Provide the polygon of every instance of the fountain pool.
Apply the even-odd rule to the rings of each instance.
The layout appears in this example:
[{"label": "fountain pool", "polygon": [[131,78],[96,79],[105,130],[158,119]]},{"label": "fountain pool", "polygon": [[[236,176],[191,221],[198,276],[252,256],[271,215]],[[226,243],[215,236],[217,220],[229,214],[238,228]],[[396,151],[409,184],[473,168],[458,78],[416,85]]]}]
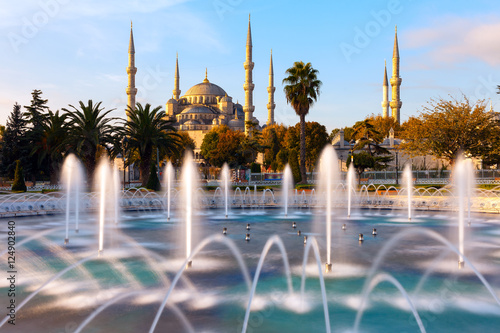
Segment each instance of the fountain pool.
[{"label": "fountain pool", "polygon": [[[71,230],[71,242],[65,246],[65,216],[61,215],[15,218],[16,228],[16,325],[2,324],[1,332],[149,332],[158,310],[178,272],[182,272],[167,301],[154,332],[241,332],[249,299],[249,288],[256,283],[246,332],[327,332],[320,280],[323,275],[329,324],[332,332],[353,332],[357,320],[359,332],[421,332],[406,293],[426,332],[494,332],[500,325],[500,306],[495,298],[500,296],[500,216],[473,213],[471,226],[465,229],[466,264],[462,270],[457,268],[457,255],[452,248],[459,246],[450,233],[457,234],[456,213],[425,213],[415,211],[411,222],[405,222],[402,211],[358,210],[347,219],[344,209],[333,217],[331,254],[332,272],[320,274],[312,245],[316,240],[319,250],[321,270],[325,262],[326,242],[324,235],[314,233],[315,214],[309,209],[290,209],[287,218],[277,209],[233,209],[227,219],[224,209],[206,209],[193,220],[193,226],[201,237],[193,245],[192,267],[185,269],[186,249],[178,243],[176,229],[183,224],[179,212],[173,210],[169,222],[163,212],[124,212],[118,226],[111,217],[105,224],[105,249],[98,257],[98,226],[94,215],[80,214],[78,235]],[[287,279],[283,255],[275,241],[264,258],[262,252],[271,235],[277,235],[284,248],[290,269],[290,285]],[[300,294],[305,235],[310,248],[305,269],[304,295]],[[5,277],[0,281],[2,305],[7,306],[9,285]],[[493,296],[474,272],[473,267],[479,270],[493,292]],[[4,251],[0,270],[6,275],[7,255]],[[263,262],[258,281],[254,281],[259,260]],[[363,243],[358,241],[359,232],[365,235]],[[375,237],[370,234],[374,227],[379,232]],[[247,233],[251,235],[251,241],[244,241]],[[451,240],[451,248],[441,240]],[[205,240],[206,246],[195,253]],[[378,261],[381,265],[373,269],[372,265]],[[292,229],[292,221],[296,222],[297,229]],[[221,235],[226,226],[227,236]],[[245,230],[248,222],[252,230]],[[346,222],[348,229],[340,228]],[[24,305],[20,304],[34,294]],[[385,252],[384,258],[376,258]]]}]

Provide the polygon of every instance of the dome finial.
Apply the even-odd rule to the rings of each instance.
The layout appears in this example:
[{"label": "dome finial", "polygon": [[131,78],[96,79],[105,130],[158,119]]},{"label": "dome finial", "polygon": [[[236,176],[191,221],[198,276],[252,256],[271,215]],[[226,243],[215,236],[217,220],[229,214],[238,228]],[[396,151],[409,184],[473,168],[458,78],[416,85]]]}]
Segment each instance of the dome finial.
[{"label": "dome finial", "polygon": [[203,81],[203,83],[209,83],[209,81],[207,77],[208,76],[207,72],[207,68],[206,67],[205,78]]}]

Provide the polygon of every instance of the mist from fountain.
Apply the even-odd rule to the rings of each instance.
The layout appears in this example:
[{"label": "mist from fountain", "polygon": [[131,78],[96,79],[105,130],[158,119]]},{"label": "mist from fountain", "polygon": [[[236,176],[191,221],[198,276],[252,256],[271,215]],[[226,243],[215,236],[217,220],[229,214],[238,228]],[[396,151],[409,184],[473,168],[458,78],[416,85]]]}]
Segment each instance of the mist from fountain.
[{"label": "mist from fountain", "polygon": [[224,199],[223,197],[225,212],[225,217],[228,218],[229,209],[230,185],[230,171],[227,163],[224,163],[224,164],[221,171],[221,176],[220,174],[221,179],[220,181],[222,184]]},{"label": "mist from fountain", "polygon": [[99,204],[98,213],[99,231],[98,252],[102,253],[104,246],[104,241],[105,225],[107,220],[113,220],[116,224],[119,218],[120,213],[119,200],[121,193],[119,177],[117,177],[117,168],[111,167],[106,157],[102,158],[97,167],[94,187],[99,195]]},{"label": "mist from fountain", "polygon": [[403,176],[403,186],[406,191],[407,201],[408,222],[409,221],[411,221],[412,217],[412,213],[413,181],[413,176],[411,166],[411,164],[407,163],[404,169]]},{"label": "mist from fountain", "polygon": [[[464,254],[465,222],[465,215],[467,211],[469,221],[470,221],[471,199],[473,188],[472,184],[474,184],[474,172],[472,162],[470,159],[459,158],[455,163],[453,175],[453,182],[455,186],[455,195],[457,199],[458,215],[458,241],[460,253]],[[463,257],[459,256],[459,266],[460,268],[464,265]]]},{"label": "mist from fountain", "polygon": [[322,151],[319,162],[319,180],[318,184],[319,192],[324,198],[324,204],[326,231],[326,266],[328,271],[328,265],[331,265],[331,251],[332,245],[331,243],[332,231],[333,200],[338,193],[334,193],[337,188],[337,186],[340,182],[340,171],[338,167],[338,160],[333,146],[327,145]]},{"label": "mist from fountain", "polygon": [[355,174],[354,163],[351,163],[348,169],[347,176],[347,188],[348,196],[347,194],[348,208],[347,217],[350,218],[351,214],[352,201],[352,196],[355,190],[356,183]]},{"label": "mist from fountain", "polygon": [[82,165],[75,155],[71,154],[65,159],[62,168],[61,180],[66,190],[66,224],[65,243],[69,243],[69,229],[70,217],[73,204],[74,204],[74,210],[75,232],[79,232],[79,227],[80,199],[84,181],[84,174]]},{"label": "mist from fountain", "polygon": [[287,217],[288,215],[289,198],[291,189],[293,188],[293,175],[290,166],[287,164],[285,167],[283,175],[282,188],[282,194],[284,209],[284,216]]},{"label": "mist from fountain", "polygon": [[[196,208],[198,201],[197,197],[198,179],[198,173],[191,152],[187,152],[184,158],[182,173],[181,189],[182,197],[183,216],[182,217],[185,222],[185,225],[183,229],[184,233],[184,237],[179,237],[180,240],[184,239],[185,253],[185,258],[190,257],[193,243],[195,240],[193,226],[193,220],[196,214]],[[188,266],[192,263],[188,262]]]},{"label": "mist from fountain", "polygon": [[165,173],[164,184],[164,188],[166,188],[167,200],[167,220],[170,220],[172,195],[173,184],[174,176],[173,174],[174,172],[172,164],[170,161],[168,161],[165,170],[164,175]]}]

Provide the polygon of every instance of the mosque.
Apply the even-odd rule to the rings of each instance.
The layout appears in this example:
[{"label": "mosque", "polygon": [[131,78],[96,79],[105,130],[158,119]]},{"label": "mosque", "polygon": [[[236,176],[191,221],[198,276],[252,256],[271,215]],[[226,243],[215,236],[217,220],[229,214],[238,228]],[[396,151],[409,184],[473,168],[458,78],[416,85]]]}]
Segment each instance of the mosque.
[{"label": "mosque", "polygon": [[[260,130],[259,122],[253,115],[255,108],[253,104],[253,93],[254,87],[252,76],[254,65],[252,61],[252,41],[250,19],[249,17],[246,45],[246,59],[244,63],[245,77],[243,88],[245,92],[245,101],[243,106],[237,102],[235,103],[225,90],[216,84],[209,81],[207,70],[204,80],[187,90],[185,94],[181,96],[180,83],[180,76],[178,56],[176,60],[173,95],[166,103],[166,113],[169,118],[175,121],[174,127],[180,131],[187,132],[196,144],[194,152],[196,161],[201,159],[200,149],[204,136],[213,128],[220,125],[227,125],[230,129],[241,131],[249,135],[253,126]],[[126,90],[128,97],[128,106],[135,108],[137,89],[135,85],[135,75],[137,71],[135,64],[135,52],[132,27],[131,26],[129,48],[129,66],[127,67],[128,83]],[[274,112],[275,108],[274,97],[275,91],[272,54],[271,52],[269,73],[268,96],[268,119],[265,126],[274,124]]]}]

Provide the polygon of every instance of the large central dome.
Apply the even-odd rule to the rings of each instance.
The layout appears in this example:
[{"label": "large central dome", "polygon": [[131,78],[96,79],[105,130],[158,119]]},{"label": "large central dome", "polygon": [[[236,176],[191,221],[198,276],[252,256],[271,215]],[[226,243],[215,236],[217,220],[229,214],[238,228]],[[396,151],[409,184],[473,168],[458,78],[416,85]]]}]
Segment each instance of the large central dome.
[{"label": "large central dome", "polygon": [[215,84],[211,83],[207,83],[203,82],[196,85],[192,87],[186,92],[185,96],[202,95],[208,96],[209,95],[221,96],[221,97],[226,95],[226,93],[222,88]]},{"label": "large central dome", "polygon": [[222,88],[215,84],[209,82],[209,81],[206,76],[203,82],[193,86],[186,92],[184,96],[194,96],[198,95],[209,96],[218,96],[222,97],[226,95],[226,93]]}]

